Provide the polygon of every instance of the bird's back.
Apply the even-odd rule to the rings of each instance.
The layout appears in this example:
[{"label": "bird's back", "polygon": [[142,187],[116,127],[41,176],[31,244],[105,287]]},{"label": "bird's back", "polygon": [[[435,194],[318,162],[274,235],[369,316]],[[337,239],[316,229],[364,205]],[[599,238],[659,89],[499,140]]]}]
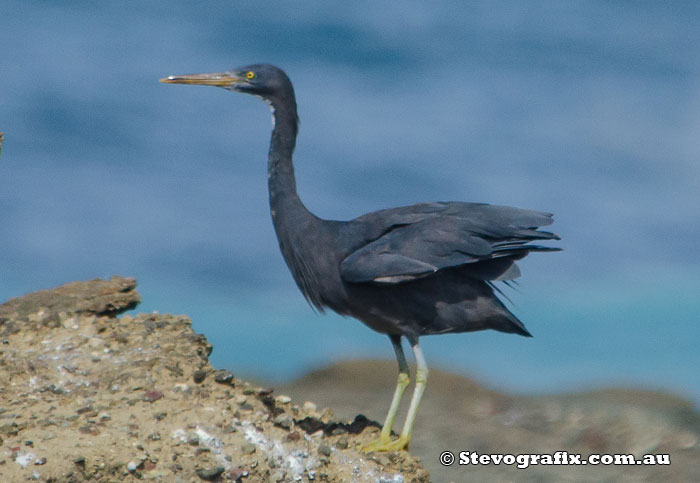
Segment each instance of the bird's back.
[{"label": "bird's back", "polygon": [[534,241],[558,239],[557,235],[536,229],[552,222],[551,214],[509,207],[472,203],[449,202],[445,203],[425,203],[373,212],[347,222],[316,220],[313,226],[302,228],[305,234],[314,238],[305,243],[310,252],[296,258],[306,260],[304,270],[313,274],[312,293],[307,282],[297,277],[302,268],[290,266],[299,286],[313,305],[322,310],[327,306],[341,314],[353,316],[379,332],[418,336],[422,335],[490,329],[529,335],[522,323],[507,309],[494,292],[496,281],[515,279],[520,273],[515,261],[522,258],[532,251],[550,251],[556,249],[530,244]]}]

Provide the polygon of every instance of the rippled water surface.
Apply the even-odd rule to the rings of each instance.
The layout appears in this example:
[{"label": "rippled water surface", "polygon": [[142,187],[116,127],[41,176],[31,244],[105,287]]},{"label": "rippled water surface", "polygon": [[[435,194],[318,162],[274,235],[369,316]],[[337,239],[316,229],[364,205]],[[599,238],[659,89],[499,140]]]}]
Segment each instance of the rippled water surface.
[{"label": "rippled water surface", "polygon": [[217,71],[252,62],[272,62],[284,68],[295,83],[302,125],[296,155],[298,186],[303,200],[319,216],[344,220],[378,208],[431,200],[483,201],[555,212],[564,253],[534,255],[525,261],[518,292],[510,292],[516,311],[536,338],[484,333],[425,338],[424,351],[431,364],[471,374],[498,386],[521,391],[550,391],[604,384],[631,384],[672,389],[700,400],[700,251],[700,35],[698,2],[613,4],[609,2],[442,2],[302,2],[70,2],[2,0],[0,7],[0,131],[5,131],[0,173],[0,299],[74,280],[121,274],[139,278],[143,309],[188,314],[215,345],[215,365],[281,381],[312,366],[347,357],[393,357],[388,341],[351,319],[316,315],[305,305],[281,259],[268,215],[265,165],[270,123],[268,110],[257,100],[216,89],[162,85],[156,81],[167,74]]}]

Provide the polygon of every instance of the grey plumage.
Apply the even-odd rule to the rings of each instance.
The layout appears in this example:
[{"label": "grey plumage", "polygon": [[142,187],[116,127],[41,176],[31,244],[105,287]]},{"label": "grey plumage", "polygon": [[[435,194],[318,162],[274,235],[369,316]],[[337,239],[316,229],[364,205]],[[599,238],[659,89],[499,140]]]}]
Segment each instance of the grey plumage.
[{"label": "grey plumage", "polygon": [[[400,343],[400,336],[406,337],[416,350],[421,377],[427,378],[427,369],[418,348],[418,337],[425,335],[490,329],[530,336],[526,328],[504,305],[495,293],[495,282],[513,280],[520,275],[516,261],[535,251],[554,251],[559,249],[536,244],[542,241],[559,240],[558,235],[537,229],[552,223],[552,214],[503,206],[457,202],[424,203],[372,212],[349,221],[322,220],[308,211],[297,195],[292,159],[298,128],[297,110],[293,87],[285,73],[274,66],[257,64],[226,72],[168,77],[163,82],[213,85],[263,98],[271,107],[275,121],[271,139],[268,161],[268,182],[271,214],[281,251],[297,285],[308,302],[319,311],[329,308],[343,315],[355,317],[376,331],[389,335],[396,350],[401,374],[408,373]],[[404,446],[408,444],[415,413],[425,381],[420,378],[402,437]],[[406,382],[401,376],[387,421],[389,431]],[[385,427],[378,449],[394,448]]]}]

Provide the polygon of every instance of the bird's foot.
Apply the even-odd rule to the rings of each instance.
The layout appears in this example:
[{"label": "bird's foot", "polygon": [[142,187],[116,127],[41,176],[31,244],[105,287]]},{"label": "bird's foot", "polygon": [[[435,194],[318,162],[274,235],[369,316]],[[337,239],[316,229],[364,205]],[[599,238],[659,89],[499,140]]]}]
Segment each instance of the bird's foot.
[{"label": "bird's foot", "polygon": [[361,450],[366,453],[378,451],[387,451],[385,452],[394,451],[407,450],[410,442],[410,437],[402,436],[393,441],[390,437],[381,438],[381,437],[362,447]]}]

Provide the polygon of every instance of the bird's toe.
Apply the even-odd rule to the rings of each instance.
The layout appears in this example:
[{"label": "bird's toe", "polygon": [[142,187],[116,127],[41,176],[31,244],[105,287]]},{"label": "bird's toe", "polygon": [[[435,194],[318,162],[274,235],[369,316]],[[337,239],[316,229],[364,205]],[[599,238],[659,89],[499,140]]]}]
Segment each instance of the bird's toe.
[{"label": "bird's toe", "polygon": [[410,440],[410,437],[402,436],[393,441],[391,438],[381,438],[381,437],[362,447],[361,450],[366,453],[382,451],[380,452],[390,452],[403,450],[408,448]]}]

